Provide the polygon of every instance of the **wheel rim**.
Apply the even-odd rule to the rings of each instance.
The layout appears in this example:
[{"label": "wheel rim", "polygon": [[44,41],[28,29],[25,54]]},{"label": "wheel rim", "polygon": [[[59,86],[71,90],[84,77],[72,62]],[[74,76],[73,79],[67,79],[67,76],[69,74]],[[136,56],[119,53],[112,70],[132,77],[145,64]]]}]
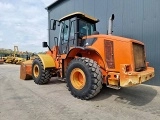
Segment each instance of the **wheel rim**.
[{"label": "wheel rim", "polygon": [[34,70],[34,76],[37,78],[39,75],[39,66],[38,65],[34,65],[33,72]]},{"label": "wheel rim", "polygon": [[85,86],[86,82],[86,78],[84,73],[81,69],[77,68],[76,68],[72,70],[70,78],[71,82],[71,83],[73,86],[75,88],[79,90],[83,88]]}]

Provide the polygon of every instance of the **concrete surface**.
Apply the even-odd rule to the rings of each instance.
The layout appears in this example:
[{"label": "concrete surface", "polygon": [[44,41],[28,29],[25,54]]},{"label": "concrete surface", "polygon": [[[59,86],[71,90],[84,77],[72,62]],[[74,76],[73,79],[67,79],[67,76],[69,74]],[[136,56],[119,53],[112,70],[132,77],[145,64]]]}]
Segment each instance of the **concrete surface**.
[{"label": "concrete surface", "polygon": [[66,83],[56,80],[54,77],[49,84],[45,85],[38,85],[34,84],[33,80],[25,81],[19,79],[19,65],[12,65],[4,64],[0,66],[0,120],[160,120],[160,87],[144,85],[140,85],[133,87],[128,88],[124,88],[120,90],[115,90],[107,88],[103,88],[100,94],[96,96],[96,97],[92,99],[87,101],[83,101],[75,98],[70,94],[66,87]]}]

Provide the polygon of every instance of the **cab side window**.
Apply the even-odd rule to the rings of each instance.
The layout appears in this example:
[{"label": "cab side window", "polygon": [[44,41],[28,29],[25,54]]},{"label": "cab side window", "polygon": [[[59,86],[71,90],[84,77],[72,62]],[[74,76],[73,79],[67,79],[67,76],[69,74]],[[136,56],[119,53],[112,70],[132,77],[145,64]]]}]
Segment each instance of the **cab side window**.
[{"label": "cab side window", "polygon": [[86,36],[87,34],[87,26],[86,22],[85,22],[81,20],[79,20],[79,29],[80,37]]},{"label": "cab side window", "polygon": [[87,36],[87,35],[91,35],[93,33],[94,29],[94,24],[92,24],[82,20],[79,20],[79,29],[80,37]]}]

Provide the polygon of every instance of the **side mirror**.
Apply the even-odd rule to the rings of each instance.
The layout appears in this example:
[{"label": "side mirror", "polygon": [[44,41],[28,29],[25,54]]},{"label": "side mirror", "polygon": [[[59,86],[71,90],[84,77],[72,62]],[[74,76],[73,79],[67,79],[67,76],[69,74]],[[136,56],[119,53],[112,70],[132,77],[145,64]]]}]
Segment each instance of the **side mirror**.
[{"label": "side mirror", "polygon": [[42,46],[44,47],[48,47],[48,46],[47,42],[42,42]]},{"label": "side mirror", "polygon": [[53,21],[53,27],[52,25],[53,30],[56,30],[56,20]]},{"label": "side mirror", "polygon": [[56,30],[56,20],[52,19],[50,21],[50,30]]},{"label": "side mirror", "polygon": [[47,42],[42,42],[42,46],[44,47],[48,47],[51,52],[52,54],[53,52],[49,46],[48,46]]}]

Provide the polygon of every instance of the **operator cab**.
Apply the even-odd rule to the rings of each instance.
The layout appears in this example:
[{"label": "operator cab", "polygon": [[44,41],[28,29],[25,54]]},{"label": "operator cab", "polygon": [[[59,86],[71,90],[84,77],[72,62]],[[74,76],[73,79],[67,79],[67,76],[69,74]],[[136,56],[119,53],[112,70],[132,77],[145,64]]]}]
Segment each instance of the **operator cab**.
[{"label": "operator cab", "polygon": [[72,47],[77,46],[81,46],[81,42],[83,37],[86,36],[92,35],[96,30],[96,24],[99,20],[97,19],[80,12],[76,12],[71,14],[70,14],[64,17],[59,20],[60,24],[60,30],[59,39],[58,43],[59,49],[60,54],[67,54],[69,52],[69,48]]}]

